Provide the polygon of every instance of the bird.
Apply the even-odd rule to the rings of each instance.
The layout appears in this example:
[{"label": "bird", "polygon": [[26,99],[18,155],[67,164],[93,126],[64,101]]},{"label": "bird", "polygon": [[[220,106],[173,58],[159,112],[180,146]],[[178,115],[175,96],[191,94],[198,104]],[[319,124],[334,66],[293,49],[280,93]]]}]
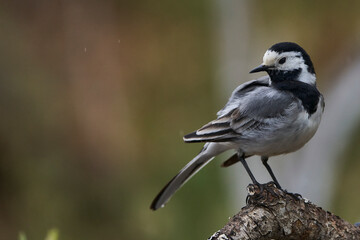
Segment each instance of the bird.
[{"label": "bird", "polygon": [[200,153],[181,169],[179,173],[160,191],[151,204],[150,209],[156,210],[164,206],[178,189],[184,185],[188,180],[218,155],[228,150],[232,150],[236,153],[223,163],[222,167],[227,167],[241,161],[253,184],[260,185],[247,165],[246,158],[254,155],[259,156],[263,164],[267,170],[276,186],[281,189],[280,185],[268,163],[269,157],[293,152],[304,146],[315,134],[319,126],[325,105],[324,98],[317,88],[315,70],[310,57],[306,51],[296,43],[290,42],[280,42],[271,46],[264,54],[262,64],[250,71],[249,73],[266,72],[267,75],[240,85],[233,91],[227,103],[217,114],[217,118],[191,133],[183,137],[184,142],[188,143],[201,142],[205,143]]}]

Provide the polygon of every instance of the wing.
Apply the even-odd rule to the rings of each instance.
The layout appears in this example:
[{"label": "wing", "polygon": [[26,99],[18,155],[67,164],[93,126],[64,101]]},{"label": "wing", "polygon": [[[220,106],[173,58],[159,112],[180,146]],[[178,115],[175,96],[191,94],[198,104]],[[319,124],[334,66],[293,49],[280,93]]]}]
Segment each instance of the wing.
[{"label": "wing", "polygon": [[269,86],[270,82],[270,78],[268,76],[264,76],[264,77],[254,80],[244,83],[238,86],[232,93],[227,103],[224,107],[224,108],[219,111],[218,110],[217,116],[220,117],[229,113],[229,109],[232,109],[237,107],[238,106],[233,104],[238,104],[238,99],[240,99],[247,93],[252,91],[259,87],[264,86]]},{"label": "wing", "polygon": [[218,112],[218,118],[208,123],[198,130],[183,137],[185,142],[224,142],[244,138],[248,138],[257,133],[263,131],[276,131],[276,129],[286,127],[291,124],[295,120],[302,109],[300,100],[288,92],[278,90],[271,87],[263,81],[256,80],[248,83],[244,87],[239,86],[233,93],[228,102],[223,109]]}]

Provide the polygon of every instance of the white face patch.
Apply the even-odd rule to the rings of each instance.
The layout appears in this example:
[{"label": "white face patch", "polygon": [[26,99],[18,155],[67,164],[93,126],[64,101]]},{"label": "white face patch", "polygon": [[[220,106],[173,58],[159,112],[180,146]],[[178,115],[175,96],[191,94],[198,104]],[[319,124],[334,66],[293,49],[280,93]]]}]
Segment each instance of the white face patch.
[{"label": "white face patch", "polygon": [[279,54],[278,53],[274,51],[269,50],[267,51],[266,51],[263,57],[263,65],[270,66],[271,66],[275,65],[276,59],[278,59]]},{"label": "white face patch", "polygon": [[[261,64],[268,66],[272,66],[273,69],[275,69],[283,71],[290,71],[301,68],[302,70],[300,75],[299,80],[306,83],[314,85],[316,80],[315,74],[310,73],[308,70],[308,66],[306,65],[304,60],[300,52],[294,52],[296,51],[279,53],[271,50],[267,50],[269,51],[266,51],[263,58],[263,63]],[[285,62],[281,64],[278,62],[285,57]]]}]

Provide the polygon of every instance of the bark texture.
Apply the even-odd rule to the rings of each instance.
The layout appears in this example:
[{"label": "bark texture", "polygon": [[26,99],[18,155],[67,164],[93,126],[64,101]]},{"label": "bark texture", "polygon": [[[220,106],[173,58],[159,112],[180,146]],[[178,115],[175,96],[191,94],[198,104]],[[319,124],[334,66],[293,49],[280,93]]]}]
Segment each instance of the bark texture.
[{"label": "bark texture", "polygon": [[248,190],[247,205],[226,224],[223,228],[211,236],[208,240],[245,240],[249,239],[253,240],[274,239],[327,239],[353,239],[360,240],[360,228],[353,225],[333,214],[313,204],[299,195],[290,193],[279,189],[272,183],[268,183],[260,186],[254,185],[249,185]]}]

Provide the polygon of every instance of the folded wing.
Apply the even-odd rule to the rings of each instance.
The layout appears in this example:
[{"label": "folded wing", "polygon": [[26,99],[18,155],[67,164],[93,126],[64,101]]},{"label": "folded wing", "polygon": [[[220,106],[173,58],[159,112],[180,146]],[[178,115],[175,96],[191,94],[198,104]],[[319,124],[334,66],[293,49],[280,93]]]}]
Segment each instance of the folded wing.
[{"label": "folded wing", "polygon": [[198,130],[183,137],[185,142],[225,142],[245,138],[250,138],[253,134],[266,131],[276,131],[277,128],[283,128],[292,123],[298,116],[302,109],[301,102],[290,93],[278,90],[271,87],[263,81],[256,80],[239,87],[234,91],[228,102],[223,109],[218,112],[218,118],[205,125]]}]

